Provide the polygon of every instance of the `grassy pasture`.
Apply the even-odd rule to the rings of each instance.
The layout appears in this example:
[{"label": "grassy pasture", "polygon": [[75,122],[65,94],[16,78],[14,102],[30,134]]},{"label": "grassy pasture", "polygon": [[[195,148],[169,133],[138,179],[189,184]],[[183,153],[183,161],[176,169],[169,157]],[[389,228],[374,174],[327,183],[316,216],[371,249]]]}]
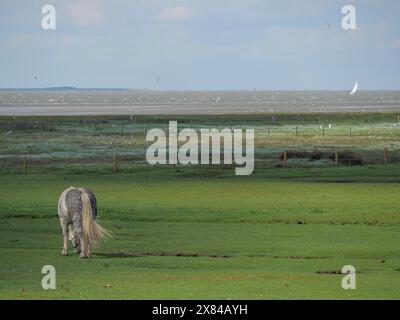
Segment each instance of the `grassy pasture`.
[{"label": "grassy pasture", "polygon": [[[400,299],[400,214],[399,210],[400,168],[398,158],[400,131],[395,113],[335,114],[285,114],[263,115],[175,117],[182,126],[203,127],[254,127],[256,131],[256,161],[253,176],[235,177],[233,166],[148,166],[142,159],[145,150],[144,129],[166,124],[171,117],[16,117],[0,117],[0,299],[112,299],[213,299],[312,299]],[[98,199],[100,223],[112,231],[115,236],[101,246],[90,260],[82,260],[71,252],[66,258],[60,255],[62,240],[56,209],[59,194],[68,186],[86,186],[93,189]],[[299,151],[328,150],[335,149],[357,151],[366,160],[378,156],[378,160],[361,166],[334,166],[331,162],[290,159],[287,167],[280,165],[279,154],[286,149]],[[41,267],[47,264],[55,265],[57,272],[57,290],[44,291],[41,286]],[[349,263],[357,269],[357,290],[341,289],[341,268]],[[119,173],[112,174],[112,156],[116,151],[123,157]],[[28,175],[21,174],[21,158],[29,154]],[[390,150],[390,164],[382,165],[382,148]],[[320,123],[335,125],[321,135]]]},{"label": "grassy pasture", "polygon": [[[344,184],[313,181],[276,180],[258,177],[188,179],[165,174],[128,174],[97,176],[30,175],[26,176],[3,175],[0,193],[0,251],[2,258],[0,264],[0,298],[28,299],[33,298],[118,298],[220,298],[224,299],[245,298],[263,299],[276,298],[400,298],[400,261],[398,244],[400,240],[400,217],[398,209],[399,184],[354,182]],[[60,191],[71,185],[89,185],[98,196],[101,223],[113,232],[114,238],[96,250],[93,260],[82,261],[72,253],[67,257],[60,256],[62,240],[56,212],[56,204]],[[348,263],[354,265],[358,272],[356,290],[348,291],[341,289],[340,268]],[[44,292],[41,287],[41,267],[46,264],[55,265],[57,272],[57,290]]]},{"label": "grassy pasture", "polygon": [[103,116],[80,117],[0,117],[0,160],[5,160],[27,154],[32,158],[40,160],[57,159],[97,158],[98,159],[108,157],[117,152],[121,155],[129,156],[137,160],[144,160],[144,150],[151,143],[145,141],[145,132],[154,127],[167,129],[169,119],[177,120],[180,128],[190,127],[197,130],[201,128],[255,128],[256,158],[268,157],[276,160],[275,154],[287,149],[303,150],[307,151],[316,149],[327,150],[338,149],[377,153],[382,158],[383,149],[387,148],[393,152],[393,156],[400,157],[397,153],[400,149],[400,125],[397,113],[388,112],[386,113],[376,113],[284,114],[276,113],[272,114],[224,116],[198,116],[189,118],[184,116],[137,116],[133,117],[125,116],[101,117]]}]

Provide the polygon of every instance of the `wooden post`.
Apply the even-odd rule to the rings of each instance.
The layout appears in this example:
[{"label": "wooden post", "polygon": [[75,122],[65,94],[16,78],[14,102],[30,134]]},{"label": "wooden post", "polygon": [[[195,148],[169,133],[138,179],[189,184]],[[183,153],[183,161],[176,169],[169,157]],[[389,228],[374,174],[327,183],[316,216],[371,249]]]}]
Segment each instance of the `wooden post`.
[{"label": "wooden post", "polygon": [[298,133],[298,127],[296,127],[296,135],[298,138],[299,133],[298,135],[299,131]]},{"label": "wooden post", "polygon": [[286,165],[287,165],[288,155],[287,151],[285,150],[283,154],[283,164]]},{"label": "wooden post", "polygon": [[324,136],[324,127],[322,127],[322,136]]},{"label": "wooden post", "polygon": [[268,125],[267,130],[268,137],[270,134],[270,127]]},{"label": "wooden post", "polygon": [[144,123],[143,131],[144,129],[143,133],[144,131],[144,136],[146,136],[146,126]]},{"label": "wooden post", "polygon": [[116,151],[114,158],[114,173],[117,173],[118,171],[118,154]]},{"label": "wooden post", "polygon": [[337,167],[338,163],[339,155],[337,150],[335,150],[335,164]]},{"label": "wooden post", "polygon": [[352,137],[352,129],[350,126],[349,131],[349,137]]},{"label": "wooden post", "polygon": [[22,167],[23,167],[23,174],[26,175],[27,173],[27,155],[24,155]]},{"label": "wooden post", "polygon": [[388,152],[387,148],[384,148],[384,163],[387,164],[388,162]]}]

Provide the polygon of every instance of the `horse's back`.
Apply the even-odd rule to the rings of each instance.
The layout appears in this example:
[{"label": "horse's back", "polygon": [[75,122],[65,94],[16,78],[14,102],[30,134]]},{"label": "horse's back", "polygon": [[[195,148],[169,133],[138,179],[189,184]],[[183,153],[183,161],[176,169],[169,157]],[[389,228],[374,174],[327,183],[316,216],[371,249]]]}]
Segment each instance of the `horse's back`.
[{"label": "horse's back", "polygon": [[62,192],[59,198],[58,205],[58,214],[60,218],[68,218],[68,208],[66,200],[67,198],[68,193],[72,190],[76,188],[72,187],[69,187]]},{"label": "horse's back", "polygon": [[74,188],[67,191],[65,199],[66,206],[68,211],[69,215],[81,214],[82,212],[83,207],[82,198],[82,193],[83,192],[78,189]]},{"label": "horse's back", "polygon": [[82,199],[82,195],[83,193],[87,194],[90,201],[93,216],[96,217],[97,213],[97,203],[96,198],[94,194],[90,189],[86,188],[77,188],[71,187],[65,190],[64,190],[59,199],[58,208],[58,213],[60,217],[65,216],[70,217],[70,218],[74,215],[82,213],[83,206]]}]

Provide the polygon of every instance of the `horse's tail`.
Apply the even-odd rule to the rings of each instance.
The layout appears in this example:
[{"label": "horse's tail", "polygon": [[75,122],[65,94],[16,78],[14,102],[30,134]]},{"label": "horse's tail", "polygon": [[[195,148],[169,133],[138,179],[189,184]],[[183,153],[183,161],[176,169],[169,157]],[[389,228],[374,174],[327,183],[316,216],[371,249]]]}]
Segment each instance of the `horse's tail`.
[{"label": "horse's tail", "polygon": [[89,246],[89,248],[97,246],[101,240],[111,236],[111,233],[107,230],[99,225],[95,220],[93,216],[92,209],[89,197],[86,193],[82,193],[82,203],[83,207],[82,212],[82,219],[83,235]]}]

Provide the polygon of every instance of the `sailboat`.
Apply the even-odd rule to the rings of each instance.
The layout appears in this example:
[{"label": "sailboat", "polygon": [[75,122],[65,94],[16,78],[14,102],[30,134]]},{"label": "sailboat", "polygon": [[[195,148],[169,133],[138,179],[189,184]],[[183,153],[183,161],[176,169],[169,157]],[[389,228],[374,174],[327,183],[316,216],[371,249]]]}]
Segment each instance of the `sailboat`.
[{"label": "sailboat", "polygon": [[352,95],[357,92],[358,88],[358,82],[357,80],[351,92],[349,93]]}]

